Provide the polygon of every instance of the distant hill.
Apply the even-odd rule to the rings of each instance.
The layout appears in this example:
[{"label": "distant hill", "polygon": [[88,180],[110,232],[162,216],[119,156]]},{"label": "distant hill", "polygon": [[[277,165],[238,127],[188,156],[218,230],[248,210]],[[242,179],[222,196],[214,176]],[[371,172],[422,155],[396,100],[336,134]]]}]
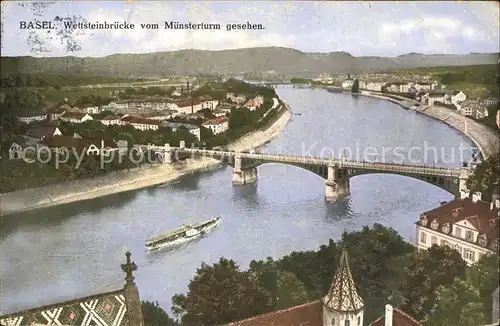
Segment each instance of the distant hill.
[{"label": "distant hill", "polygon": [[80,58],[71,56],[54,58],[14,57],[1,57],[1,70],[2,74],[14,72],[29,73],[86,74],[103,76],[136,77],[146,77],[166,75],[203,74],[222,74],[247,72],[260,73],[271,71],[287,76],[294,75],[315,75],[321,73],[348,73],[371,72],[391,69],[439,66],[460,66],[498,63],[499,53],[477,53],[465,55],[451,55],[447,54],[431,55],[411,53],[394,57],[355,57],[345,52],[317,53],[309,53],[290,48],[274,47],[261,47],[219,51],[187,50],[141,54],[117,54],[96,58],[92,57]]}]

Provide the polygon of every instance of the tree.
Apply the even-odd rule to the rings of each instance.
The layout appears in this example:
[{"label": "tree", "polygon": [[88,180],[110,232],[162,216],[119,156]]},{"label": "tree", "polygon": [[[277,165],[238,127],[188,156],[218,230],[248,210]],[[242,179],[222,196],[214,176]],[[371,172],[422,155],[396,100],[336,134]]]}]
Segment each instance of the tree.
[{"label": "tree", "polygon": [[405,269],[405,276],[400,286],[400,289],[403,300],[402,304],[403,310],[418,320],[424,319],[430,312],[434,305],[436,298],[436,289],[440,286],[448,286],[452,284],[456,277],[463,277],[467,266],[457,251],[446,246],[439,246],[435,245],[424,251],[416,252],[411,256],[409,265]]},{"label": "tree", "polygon": [[483,198],[491,198],[494,191],[500,189],[500,160],[497,155],[493,155],[487,159],[479,164],[474,170],[473,174],[467,181],[467,186],[472,192],[479,191],[483,194]]},{"label": "tree", "polygon": [[497,252],[496,254],[484,255],[474,264],[467,269],[467,280],[479,291],[479,295],[483,306],[483,311],[486,316],[491,316],[492,305],[491,304],[491,294],[499,285],[500,274],[499,263],[499,255]]},{"label": "tree", "polygon": [[221,257],[218,262],[210,266],[203,262],[189,285],[189,293],[173,296],[173,311],[175,315],[180,316],[182,325],[190,326],[227,324],[232,321],[239,320],[267,312],[271,309],[271,298],[265,289],[261,286],[257,277],[248,272],[241,271],[235,262]]},{"label": "tree", "polygon": [[308,291],[305,286],[293,273],[285,271],[286,272],[280,271],[277,278],[277,302],[276,309],[283,309],[291,307],[302,304],[308,301],[309,297]]},{"label": "tree", "polygon": [[171,318],[170,318],[168,314],[164,309],[160,307],[158,302],[142,301],[142,311],[144,319],[145,326],[178,326],[178,323]]},{"label": "tree", "polygon": [[439,286],[436,290],[436,298],[434,306],[425,320],[425,326],[456,325],[473,325],[486,324],[488,321],[484,313],[479,290],[470,283],[463,279],[457,277],[451,285]]},{"label": "tree", "polygon": [[353,85],[351,91],[353,93],[357,93],[361,92],[359,90],[359,80],[357,79],[355,79],[353,83]]},{"label": "tree", "polygon": [[365,313],[368,319],[375,319],[383,310],[385,305],[396,293],[398,289],[399,283],[403,277],[404,265],[406,263],[405,256],[413,252],[415,248],[403,239],[401,235],[391,228],[387,228],[380,224],[374,224],[372,228],[366,226],[361,230],[348,233],[344,232],[342,236],[342,246],[348,249],[351,270],[359,290],[359,294],[363,297],[366,306]]}]

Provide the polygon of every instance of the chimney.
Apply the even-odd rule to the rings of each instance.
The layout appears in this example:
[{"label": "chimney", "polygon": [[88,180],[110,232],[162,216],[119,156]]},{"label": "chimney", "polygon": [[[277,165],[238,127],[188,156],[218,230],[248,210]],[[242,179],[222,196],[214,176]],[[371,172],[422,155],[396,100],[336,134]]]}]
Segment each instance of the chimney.
[{"label": "chimney", "polygon": [[476,203],[481,200],[482,195],[481,192],[474,192],[472,198],[472,202],[475,203]]},{"label": "chimney", "polygon": [[500,197],[497,193],[493,193],[492,196],[492,198],[490,206],[490,210],[494,210],[496,207],[496,209],[500,209]]},{"label": "chimney", "polygon": [[385,322],[384,326],[392,326],[393,324],[393,308],[391,305],[387,304],[385,307]]}]

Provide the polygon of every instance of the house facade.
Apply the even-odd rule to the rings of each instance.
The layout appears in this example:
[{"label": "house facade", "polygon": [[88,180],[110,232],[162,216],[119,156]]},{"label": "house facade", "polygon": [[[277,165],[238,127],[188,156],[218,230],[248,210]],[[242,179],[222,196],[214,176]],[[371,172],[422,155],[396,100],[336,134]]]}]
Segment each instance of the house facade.
[{"label": "house facade", "polygon": [[203,123],[202,126],[206,128],[211,130],[213,134],[216,134],[221,133],[229,129],[229,123],[227,118],[225,117],[219,117],[217,118],[211,119]]},{"label": "house facade", "polygon": [[432,105],[436,102],[447,103],[449,98],[448,94],[445,92],[428,92],[422,96],[421,101],[423,105],[427,105],[431,106]]},{"label": "house facade", "polygon": [[419,220],[416,224],[416,229],[417,235],[416,239],[418,248],[422,250],[428,249],[433,245],[445,245],[455,249],[459,252],[466,263],[470,265],[479,260],[482,255],[493,253],[498,251],[499,242],[500,198],[495,195],[490,203],[482,200],[480,191],[472,194],[472,198],[468,198],[468,194],[463,195],[466,198],[456,199],[444,204],[436,209],[422,213]]},{"label": "house facade", "polygon": [[152,130],[154,131],[158,130],[161,124],[158,120],[154,120],[137,117],[129,116],[122,118],[122,123],[127,124],[132,126],[136,129],[144,131],[148,130]]},{"label": "house facade", "polygon": [[98,114],[100,112],[99,107],[95,106],[91,106],[83,108],[83,112],[84,112],[90,115],[93,114]]},{"label": "house facade", "polygon": [[437,82],[427,81],[418,81],[414,83],[413,82],[413,87],[418,91],[427,91],[434,90],[436,89],[438,85]]},{"label": "house facade", "polygon": [[227,93],[226,95],[226,99],[230,100],[231,102],[236,104],[238,105],[242,105],[246,100],[246,96],[245,96],[241,94]]},{"label": "house facade", "polygon": [[352,88],[354,81],[351,79],[347,79],[342,82],[342,89],[349,90],[349,92]]},{"label": "house facade", "polygon": [[450,99],[451,103],[456,105],[466,100],[467,97],[466,96],[462,91],[452,91],[450,94]]},{"label": "house facade", "polygon": [[257,108],[257,106],[254,100],[252,99],[248,100],[243,106],[245,108],[251,111],[255,111]]},{"label": "house facade", "polygon": [[47,119],[47,114],[38,110],[24,110],[18,117],[17,115],[18,120],[24,123],[30,123],[38,121],[43,121]]},{"label": "house facade", "polygon": [[114,125],[122,125],[122,123],[121,118],[120,118],[116,116],[110,115],[111,116],[107,116],[100,120],[101,123],[107,126]]},{"label": "house facade", "polygon": [[201,140],[201,134],[200,127],[199,127],[195,125],[184,123],[175,123],[166,121],[161,124],[165,127],[171,128],[173,132],[175,132],[180,128],[185,128],[199,140]]},{"label": "house facade", "polygon": [[390,82],[386,84],[387,90],[390,92],[402,92],[406,93],[409,92],[410,88],[410,84],[407,82]]},{"label": "house facade", "polygon": [[93,119],[89,114],[81,112],[76,112],[66,111],[65,113],[60,116],[60,120],[63,121],[70,123],[84,123],[82,122],[93,120]]},{"label": "house facade", "polygon": [[178,113],[185,114],[190,114],[195,113],[203,109],[202,104],[199,100],[195,99],[191,99],[193,100],[189,100],[177,101],[170,104],[170,109],[177,111]]},{"label": "house facade", "polygon": [[66,111],[65,109],[60,107],[61,108],[52,108],[47,111],[47,118],[50,120],[58,120]]}]

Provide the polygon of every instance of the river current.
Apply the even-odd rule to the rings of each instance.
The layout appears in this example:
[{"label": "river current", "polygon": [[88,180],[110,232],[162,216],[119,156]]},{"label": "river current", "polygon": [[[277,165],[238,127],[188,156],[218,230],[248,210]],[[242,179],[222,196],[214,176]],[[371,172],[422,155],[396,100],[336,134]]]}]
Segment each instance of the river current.
[{"label": "river current", "polygon": [[[124,262],[126,250],[130,250],[137,265],[136,280],[142,299],[158,301],[165,308],[170,308],[172,294],[186,292],[190,280],[202,262],[213,263],[221,256],[232,258],[246,269],[250,260],[271,256],[277,258],[296,250],[313,250],[333,239],[338,239],[342,233],[378,223],[393,227],[409,241],[414,241],[415,223],[420,213],[453,198],[451,194],[430,184],[403,176],[384,174],[363,175],[351,179],[351,197],[331,204],[324,201],[324,180],[309,171],[281,164],[269,164],[258,167],[258,183],[232,187],[230,167],[189,176],[174,184],[114,195],[101,198],[8,216],[2,221],[0,244],[0,314],[7,313],[120,288],[124,283],[120,264]],[[325,156],[345,154],[351,158],[403,163],[425,163],[438,166],[459,167],[462,160],[470,158],[471,141],[450,127],[384,100],[339,93],[329,93],[320,89],[295,89],[289,86],[280,86],[276,93],[292,107],[295,114],[283,133],[264,147],[263,151],[283,154]],[[224,217],[220,226],[206,236],[175,251],[147,254],[143,242],[158,233],[177,228],[181,224],[209,219],[217,215]]]}]

